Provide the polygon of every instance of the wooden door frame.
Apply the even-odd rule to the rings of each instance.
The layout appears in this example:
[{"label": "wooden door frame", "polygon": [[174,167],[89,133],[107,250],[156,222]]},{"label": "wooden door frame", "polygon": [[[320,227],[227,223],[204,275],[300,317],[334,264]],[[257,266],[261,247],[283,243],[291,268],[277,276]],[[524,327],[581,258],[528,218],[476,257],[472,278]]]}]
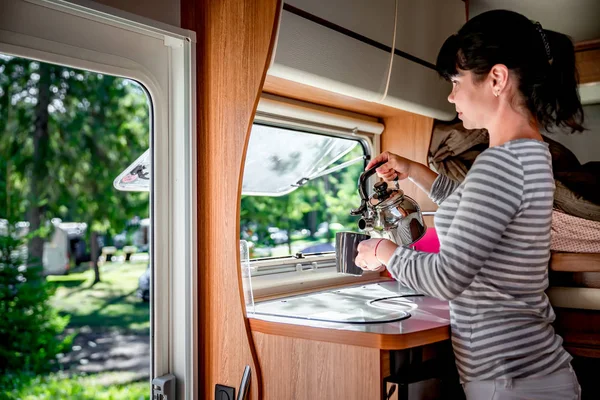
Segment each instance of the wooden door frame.
[{"label": "wooden door frame", "polygon": [[198,201],[197,223],[198,231],[198,296],[199,328],[198,332],[199,356],[199,398],[214,398],[215,383],[238,387],[245,366],[250,365],[252,372],[250,399],[262,398],[262,380],[248,321],[246,317],[240,271],[239,234],[240,200],[244,159],[252,123],[273,50],[281,5],[280,0],[181,0],[181,26],[197,33],[197,86],[191,90],[197,90],[197,179]]}]

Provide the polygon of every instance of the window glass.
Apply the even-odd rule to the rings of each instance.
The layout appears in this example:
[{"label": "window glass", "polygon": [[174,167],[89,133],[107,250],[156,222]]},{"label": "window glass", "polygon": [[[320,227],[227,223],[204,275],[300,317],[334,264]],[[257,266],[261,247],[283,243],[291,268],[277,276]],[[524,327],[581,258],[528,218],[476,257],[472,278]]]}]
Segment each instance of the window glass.
[{"label": "window glass", "polygon": [[335,233],[344,230],[356,230],[357,218],[350,215],[350,210],[360,205],[357,182],[365,166],[364,160],[365,152],[363,145],[354,138],[343,138],[255,124],[251,133],[244,173],[240,215],[241,239],[249,241],[250,259],[269,257],[285,257],[301,252],[305,254],[328,252],[334,251]]},{"label": "window glass", "polygon": [[0,54],[0,306],[0,398],[20,399],[43,398],[93,398],[96,393],[106,393],[113,399],[148,399],[151,359],[149,217],[149,193],[116,192],[112,182],[125,163],[139,156],[150,145],[151,113],[147,91],[136,81],[101,73]]},{"label": "window glass", "polygon": [[251,133],[245,164],[242,195],[279,196],[292,192],[306,180],[311,179],[351,151],[358,145],[358,141],[328,136],[308,133],[283,128],[264,125],[254,124]]}]

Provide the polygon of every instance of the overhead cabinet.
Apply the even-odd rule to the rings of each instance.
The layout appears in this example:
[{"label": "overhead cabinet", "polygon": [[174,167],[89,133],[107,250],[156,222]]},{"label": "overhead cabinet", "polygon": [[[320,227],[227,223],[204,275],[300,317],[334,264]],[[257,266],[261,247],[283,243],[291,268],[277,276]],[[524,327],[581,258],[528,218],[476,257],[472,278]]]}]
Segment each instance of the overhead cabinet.
[{"label": "overhead cabinet", "polygon": [[[289,0],[284,3],[280,21],[276,46],[268,73],[269,75],[358,99],[379,103],[430,117],[448,120],[455,116],[454,107],[446,101],[451,86],[437,76],[434,65],[438,50],[447,37],[458,30],[464,22],[464,3],[460,1],[428,0],[416,2],[408,0],[397,0],[397,18],[395,18],[396,0],[357,0],[350,2],[346,0]],[[395,57],[391,63],[391,56],[396,21]],[[388,82],[390,67],[392,73]]]},{"label": "overhead cabinet", "polygon": [[385,89],[385,78],[388,70],[390,57],[387,52],[289,11],[284,8],[282,12],[273,63],[268,71],[270,75],[345,95],[373,102],[379,101],[382,97]]}]

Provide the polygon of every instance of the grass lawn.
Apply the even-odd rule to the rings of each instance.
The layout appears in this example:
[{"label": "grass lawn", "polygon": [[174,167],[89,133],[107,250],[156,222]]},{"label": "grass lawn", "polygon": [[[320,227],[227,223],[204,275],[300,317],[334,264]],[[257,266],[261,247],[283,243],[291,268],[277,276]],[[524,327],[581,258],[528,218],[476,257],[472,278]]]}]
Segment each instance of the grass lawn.
[{"label": "grass lawn", "polygon": [[94,278],[93,270],[87,269],[81,272],[72,272],[68,275],[62,276],[49,276],[48,281],[54,284],[57,289],[51,304],[63,314],[71,315],[69,327],[76,328],[84,326],[88,326],[95,331],[114,329],[122,331],[138,331],[149,332],[149,305],[135,296],[138,285],[138,279],[148,266],[145,262],[137,263],[127,263],[118,264],[107,263],[100,267],[101,282],[91,286]]},{"label": "grass lawn", "polygon": [[[108,332],[131,333],[149,335],[149,305],[135,296],[138,285],[138,279],[147,268],[146,262],[107,263],[100,267],[101,282],[92,286],[94,275],[93,271],[85,266],[80,267],[65,276],[50,276],[46,279],[57,289],[50,303],[62,314],[71,316],[68,328],[77,329],[87,326],[91,332]],[[71,375],[61,372],[36,377],[31,379],[24,375],[10,378],[8,387],[0,388],[0,399],[38,400],[55,399],[90,400],[134,400],[150,398],[150,386],[146,380],[139,381],[139,374],[135,378],[135,373],[126,371],[106,372],[87,375]]]},{"label": "grass lawn", "polygon": [[113,385],[105,386],[102,381],[110,378],[111,373],[96,374],[87,376],[73,376],[69,377],[62,374],[58,373],[41,377],[37,377],[30,382],[24,384],[18,389],[7,392],[0,391],[0,399],[15,400],[42,400],[59,399],[82,400],[146,400],[150,399],[150,387],[148,382],[137,382],[120,385]]}]

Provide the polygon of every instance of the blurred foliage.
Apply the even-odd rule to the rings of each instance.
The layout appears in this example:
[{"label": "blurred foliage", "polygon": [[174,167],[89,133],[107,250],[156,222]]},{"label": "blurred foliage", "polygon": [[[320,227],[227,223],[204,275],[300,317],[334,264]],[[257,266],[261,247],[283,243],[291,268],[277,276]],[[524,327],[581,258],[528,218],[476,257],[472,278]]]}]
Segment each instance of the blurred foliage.
[{"label": "blurred foliage", "polygon": [[[122,231],[128,220],[135,216],[148,217],[148,193],[118,192],[113,187],[113,181],[119,173],[149,147],[149,107],[147,95],[139,84],[131,80],[8,56],[0,55],[0,160],[0,217],[16,220],[28,220],[32,209],[38,206],[41,218],[40,226],[50,219],[58,217],[66,221],[86,222],[93,230],[112,234]],[[36,108],[43,92],[49,94],[47,109]],[[38,123],[47,110],[47,125]],[[32,187],[37,176],[43,184]]]},{"label": "blurred foliage", "polygon": [[[105,374],[97,374],[89,376],[82,375],[78,376],[70,376],[59,373],[45,376],[35,377],[26,374],[14,375],[11,381],[0,387],[0,399],[15,400],[51,400],[58,399],[81,400],[150,400],[150,385],[145,381],[130,383],[104,385],[101,381]],[[0,378],[0,385],[3,379]]]},{"label": "blurred foliage", "polygon": [[19,238],[10,223],[0,233],[0,322],[0,375],[5,379],[11,379],[11,375],[18,371],[32,374],[36,374],[50,370],[56,364],[56,355],[70,349],[73,336],[58,339],[69,321],[69,317],[59,316],[58,311],[51,307],[50,300],[54,292],[42,273],[42,266],[38,263],[26,263],[27,254],[24,240]]},{"label": "blurred foliage", "polygon": [[[319,243],[315,235],[321,223],[327,223],[328,228],[325,237],[326,241],[331,243],[334,239],[335,231],[328,226],[334,223],[343,225],[347,230],[357,230],[357,216],[350,216],[350,211],[360,205],[360,198],[357,185],[358,179],[364,170],[364,164],[360,162],[311,181],[287,195],[279,197],[259,196],[242,196],[240,216],[241,239],[252,241],[256,247],[272,247],[276,244],[267,228],[272,227],[279,228],[287,233],[288,254],[292,254],[292,244],[296,239],[293,233],[304,229],[310,231],[309,236],[313,243]],[[340,164],[364,155],[363,147],[359,145],[334,164]]]}]

